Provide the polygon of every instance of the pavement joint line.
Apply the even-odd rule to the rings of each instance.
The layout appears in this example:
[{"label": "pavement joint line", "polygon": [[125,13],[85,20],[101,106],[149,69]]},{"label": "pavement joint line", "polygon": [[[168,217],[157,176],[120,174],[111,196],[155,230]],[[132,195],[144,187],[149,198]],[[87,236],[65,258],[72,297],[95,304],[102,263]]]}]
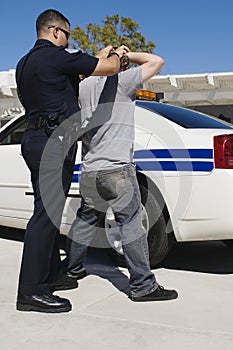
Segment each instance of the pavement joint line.
[{"label": "pavement joint line", "polygon": [[[213,334],[225,336],[233,336],[233,332],[225,332],[214,330],[206,330],[208,329],[202,330],[197,328],[177,326],[157,323],[145,321],[140,321],[130,320],[125,318],[113,317],[102,315],[94,314],[89,312],[85,312],[84,309],[82,310],[72,310],[72,312],[66,315],[60,314],[61,315],[53,314],[46,314],[48,317],[61,316],[64,318],[62,319],[69,319],[71,315],[73,318],[76,314],[79,317],[88,317],[102,319],[110,320],[120,322],[131,323],[148,326],[156,326],[160,328],[168,328],[181,331],[186,331],[194,333],[202,334],[204,335]],[[90,305],[85,309],[88,310],[91,306],[99,304],[101,301],[106,300],[113,296],[116,293],[113,293],[113,294],[105,298],[98,302],[96,302]],[[11,350],[17,349],[17,346],[22,344],[30,340],[30,336]],[[37,335],[41,334],[45,332],[46,331],[42,330],[35,334]],[[54,324],[49,327],[49,329],[53,328]],[[8,303],[13,305],[15,305],[12,303]],[[37,315],[41,316],[41,314]],[[46,332],[48,329],[47,327]]]},{"label": "pavement joint line", "polygon": [[131,320],[123,318],[115,318],[108,316],[100,315],[96,314],[84,313],[80,311],[80,314],[82,314],[86,316],[91,316],[91,317],[107,319],[115,321],[119,321],[129,323],[129,322],[142,325],[141,324],[149,326],[157,326],[163,328],[169,328],[178,330],[185,331],[193,332],[201,334],[210,334],[214,333],[218,335],[229,336],[233,336],[233,332],[224,332],[216,330],[202,330],[197,328],[178,326],[155,323],[154,323],[146,321],[139,321]]}]

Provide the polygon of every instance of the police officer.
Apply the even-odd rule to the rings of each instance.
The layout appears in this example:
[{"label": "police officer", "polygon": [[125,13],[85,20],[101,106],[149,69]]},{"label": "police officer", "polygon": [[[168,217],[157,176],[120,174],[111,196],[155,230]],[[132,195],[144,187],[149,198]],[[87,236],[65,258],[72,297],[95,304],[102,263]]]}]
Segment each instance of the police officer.
[{"label": "police officer", "polygon": [[[70,23],[61,13],[55,10],[46,10],[37,17],[36,26],[38,39],[31,51],[19,61],[16,71],[16,77],[19,97],[25,109],[27,124],[22,143],[22,154],[31,174],[31,179],[34,192],[34,212],[26,228],[23,254],[20,272],[16,310],[25,311],[56,312],[67,312],[71,310],[71,305],[68,299],[61,298],[51,293],[59,289],[68,289],[77,287],[77,282],[69,279],[62,272],[58,246],[58,233],[65,201],[72,179],[76,150],[76,143],[74,139],[67,145],[69,139],[69,130],[72,129],[73,123],[79,124],[79,107],[77,102],[78,92],[79,75],[112,75],[118,71],[120,64],[120,59],[126,51],[125,47],[118,48],[117,54],[107,59],[93,57],[79,51],[67,49],[70,32]],[[65,123],[72,116],[68,128]],[[113,48],[108,47],[102,50],[109,51]],[[62,123],[66,127],[61,127]]]}]

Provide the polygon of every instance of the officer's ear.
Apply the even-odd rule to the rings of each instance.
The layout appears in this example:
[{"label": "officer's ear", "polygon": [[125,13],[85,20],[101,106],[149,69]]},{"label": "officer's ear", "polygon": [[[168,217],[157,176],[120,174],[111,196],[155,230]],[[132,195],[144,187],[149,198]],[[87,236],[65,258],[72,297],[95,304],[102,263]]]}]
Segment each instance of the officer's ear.
[{"label": "officer's ear", "polygon": [[57,39],[58,39],[59,35],[59,27],[54,25],[51,25],[46,28],[48,28],[50,32],[49,33],[50,37],[52,34],[54,38]]},{"label": "officer's ear", "polygon": [[53,35],[57,40],[59,36],[59,28],[57,27],[56,26],[53,30]]}]

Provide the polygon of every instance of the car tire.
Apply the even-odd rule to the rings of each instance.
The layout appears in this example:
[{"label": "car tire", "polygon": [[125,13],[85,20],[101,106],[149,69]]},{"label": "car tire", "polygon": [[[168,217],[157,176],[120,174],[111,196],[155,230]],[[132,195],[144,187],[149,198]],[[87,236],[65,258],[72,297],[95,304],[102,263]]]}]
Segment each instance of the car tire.
[{"label": "car tire", "polygon": [[[141,200],[145,214],[143,218],[143,224],[146,229],[145,221],[147,221],[147,227],[149,228],[148,235],[149,256],[150,260],[150,264],[152,268],[157,266],[167,255],[169,251],[171,246],[168,235],[166,227],[167,227],[167,220],[163,206],[161,209],[161,204],[154,193],[145,186],[143,184],[139,184],[141,195]],[[122,248],[120,253],[118,249],[111,248],[111,255],[114,259],[117,265],[125,267],[125,261]],[[112,247],[114,246],[108,238],[108,219],[105,223],[106,236]]]},{"label": "car tire", "polygon": [[149,221],[148,243],[149,251],[150,263],[151,267],[157,266],[167,255],[170,249],[169,240],[168,233],[167,235],[166,228],[167,224],[166,221],[165,214],[163,210],[165,208],[161,208],[160,204],[155,195],[145,187],[142,185],[140,185],[140,189],[142,201],[142,203],[146,210]]}]

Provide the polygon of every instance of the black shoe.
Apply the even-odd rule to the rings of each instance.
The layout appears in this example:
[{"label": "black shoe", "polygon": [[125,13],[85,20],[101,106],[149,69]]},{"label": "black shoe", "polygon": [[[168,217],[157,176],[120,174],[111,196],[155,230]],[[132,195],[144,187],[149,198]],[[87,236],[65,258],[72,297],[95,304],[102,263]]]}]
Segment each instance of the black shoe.
[{"label": "black shoe", "polygon": [[58,280],[54,282],[50,282],[49,284],[49,288],[51,292],[53,292],[59,290],[68,290],[77,288],[78,286],[77,278],[73,278],[73,277],[66,275],[68,274],[63,274],[61,278]]},{"label": "black shoe", "polygon": [[46,294],[44,295],[18,295],[16,307],[17,310],[22,311],[34,311],[48,313],[56,313],[67,312],[71,311],[72,307],[72,306],[69,300],[64,298],[61,298],[57,296],[50,294]]},{"label": "black shoe", "polygon": [[167,290],[163,288],[165,287],[159,286],[158,287],[156,290],[149,294],[142,296],[138,297],[134,296],[131,296],[131,300],[135,302],[140,302],[155,301],[159,301],[175,299],[178,297],[178,293],[174,290]]}]

